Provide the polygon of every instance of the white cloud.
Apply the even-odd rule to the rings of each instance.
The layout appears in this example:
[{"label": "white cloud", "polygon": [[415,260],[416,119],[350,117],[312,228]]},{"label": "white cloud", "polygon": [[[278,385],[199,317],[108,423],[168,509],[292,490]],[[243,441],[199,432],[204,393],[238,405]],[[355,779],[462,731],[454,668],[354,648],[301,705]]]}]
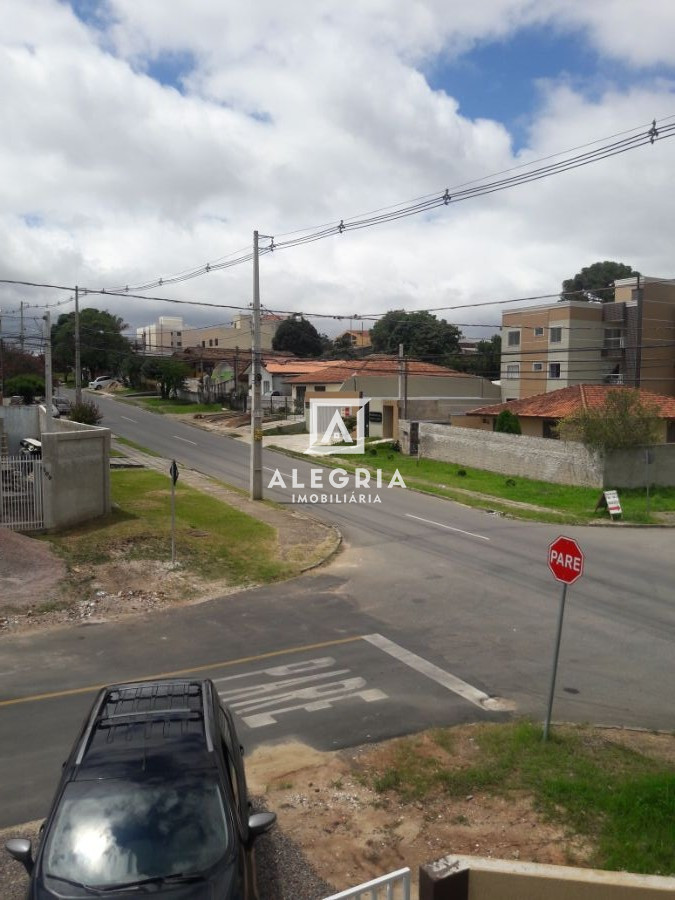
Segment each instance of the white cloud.
[{"label": "white cloud", "polygon": [[[675,16],[671,3],[654,0],[647,6],[627,0],[497,0],[471,4],[433,0],[413,4],[381,0],[346,5],[335,0],[249,3],[172,1],[169,16],[164,0],[112,0],[101,10],[103,30],[83,25],[65,4],[50,0],[2,0],[3,34],[0,49],[0,84],[8,123],[0,150],[4,189],[0,201],[0,276],[94,287],[132,284],[192,268],[250,245],[253,228],[275,234],[324,223],[453,186],[675,112],[675,86],[667,81],[644,81],[622,91],[609,83],[591,100],[562,81],[545,82],[526,146],[515,157],[505,124],[461,116],[455,98],[430,88],[421,71],[435,60],[457,56],[478,41],[506,39],[518,28],[534,25],[582,34],[602,55],[640,67],[670,62]],[[673,275],[667,221],[673,203],[672,170],[673,140],[553,179],[444,209],[436,215],[358,232],[263,258],[263,298],[268,307],[350,315],[395,307],[426,308],[552,291],[566,277],[598,258],[619,258],[650,274]],[[246,304],[252,290],[249,265],[162,290],[172,296]],[[160,84],[146,74],[169,53],[191,61],[180,90]],[[137,325],[177,308],[111,298],[101,303]],[[452,321],[498,323],[501,307],[447,313]],[[186,321],[220,321],[226,314],[184,308]],[[8,288],[0,292],[0,305],[6,307],[27,292]],[[52,296],[44,291],[31,299],[42,302]]]}]

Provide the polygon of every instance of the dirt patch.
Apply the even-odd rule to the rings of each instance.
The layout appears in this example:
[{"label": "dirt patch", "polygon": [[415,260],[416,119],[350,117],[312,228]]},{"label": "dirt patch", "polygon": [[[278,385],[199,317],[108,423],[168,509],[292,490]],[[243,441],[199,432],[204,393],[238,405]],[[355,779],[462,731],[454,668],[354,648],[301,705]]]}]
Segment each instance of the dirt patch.
[{"label": "dirt patch", "polygon": [[[411,868],[416,885],[418,867],[450,853],[563,865],[586,865],[594,848],[561,826],[545,820],[526,792],[501,796],[482,791],[456,799],[440,793],[422,801],[403,801],[393,791],[377,792],[372,787],[372,773],[384,770],[395,754],[399,739],[344,751],[323,754],[297,742],[261,747],[245,759],[249,785],[259,804],[277,812],[279,825],[269,840],[265,838],[257,855],[260,869],[272,868],[277,873],[274,900],[319,900],[320,895],[298,891],[298,871],[301,883],[327,883],[337,892],[406,865]],[[667,762],[675,760],[675,740],[671,735],[624,731],[620,729],[588,729],[588,741],[612,742]],[[452,729],[452,752],[446,754],[445,763],[454,767],[471,766],[478,751],[475,736],[480,725],[464,725]],[[25,895],[26,878],[20,865],[0,853],[0,878],[3,900],[18,900]],[[39,822],[0,832],[0,840],[19,835],[35,837]],[[439,746],[429,735],[419,735],[419,753],[439,755]]]},{"label": "dirt patch", "polygon": [[59,596],[59,584],[66,574],[66,568],[63,562],[47,543],[33,539],[5,528],[0,528],[0,624],[3,617],[12,612],[20,613],[26,611],[38,601],[50,602]]}]

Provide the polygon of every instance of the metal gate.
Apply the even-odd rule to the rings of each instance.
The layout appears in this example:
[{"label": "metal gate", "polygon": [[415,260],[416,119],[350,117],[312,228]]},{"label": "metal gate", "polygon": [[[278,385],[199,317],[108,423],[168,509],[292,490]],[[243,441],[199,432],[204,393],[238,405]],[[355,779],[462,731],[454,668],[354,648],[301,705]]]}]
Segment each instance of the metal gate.
[{"label": "metal gate", "polygon": [[411,881],[409,868],[404,868],[342,892],[332,895],[324,900],[410,900]]},{"label": "metal gate", "polygon": [[3,456],[0,460],[0,526],[19,531],[39,530],[44,527],[43,496],[42,488],[43,476],[43,461],[39,459]]}]

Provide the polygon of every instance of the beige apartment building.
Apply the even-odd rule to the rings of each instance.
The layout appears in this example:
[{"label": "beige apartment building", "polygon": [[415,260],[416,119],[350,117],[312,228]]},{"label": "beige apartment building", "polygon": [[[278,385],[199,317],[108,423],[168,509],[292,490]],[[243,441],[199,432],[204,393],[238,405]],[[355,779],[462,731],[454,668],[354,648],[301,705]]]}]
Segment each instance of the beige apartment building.
[{"label": "beige apartment building", "polygon": [[675,281],[636,276],[615,282],[614,297],[608,302],[569,300],[502,313],[501,389],[503,401],[515,400],[579,384],[613,384],[644,388],[656,393],[675,396]]},{"label": "beige apartment building", "polygon": [[[190,328],[185,330],[183,334],[183,346],[207,348],[211,347],[230,350],[250,350],[252,346],[252,315],[244,314],[237,314],[230,325],[222,325],[200,328]],[[261,318],[261,350],[272,350],[272,341],[283,318],[273,314],[263,314]]]}]

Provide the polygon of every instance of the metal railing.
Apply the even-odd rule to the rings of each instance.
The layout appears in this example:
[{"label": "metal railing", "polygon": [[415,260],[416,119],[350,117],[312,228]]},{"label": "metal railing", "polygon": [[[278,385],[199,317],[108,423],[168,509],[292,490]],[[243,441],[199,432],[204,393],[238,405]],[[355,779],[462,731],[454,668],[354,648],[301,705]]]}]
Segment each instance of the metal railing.
[{"label": "metal railing", "polygon": [[410,900],[411,892],[411,877],[409,868],[403,868],[360,885],[325,898],[325,900]]},{"label": "metal railing", "polygon": [[43,471],[43,461],[39,459],[4,456],[0,458],[0,526],[14,530],[38,530],[44,527],[43,495],[42,491]]}]

